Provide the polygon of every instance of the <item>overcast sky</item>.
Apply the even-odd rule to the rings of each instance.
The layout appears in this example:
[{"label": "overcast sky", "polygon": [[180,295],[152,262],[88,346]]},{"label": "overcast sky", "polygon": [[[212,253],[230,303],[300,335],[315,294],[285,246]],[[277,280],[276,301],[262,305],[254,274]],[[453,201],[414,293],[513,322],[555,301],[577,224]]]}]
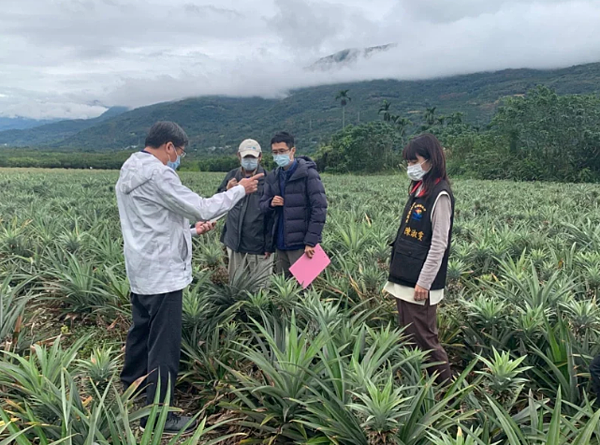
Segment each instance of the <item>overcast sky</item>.
[{"label": "overcast sky", "polygon": [[[0,116],[21,116],[35,118],[83,118],[97,116],[109,106],[120,105],[133,107],[206,94],[281,96],[291,88],[325,83],[380,78],[417,79],[507,68],[553,68],[600,61],[600,0],[532,0],[218,0],[2,0],[0,18]],[[367,47],[397,42],[394,49],[331,73],[310,72],[303,69],[318,59],[343,49]]]}]

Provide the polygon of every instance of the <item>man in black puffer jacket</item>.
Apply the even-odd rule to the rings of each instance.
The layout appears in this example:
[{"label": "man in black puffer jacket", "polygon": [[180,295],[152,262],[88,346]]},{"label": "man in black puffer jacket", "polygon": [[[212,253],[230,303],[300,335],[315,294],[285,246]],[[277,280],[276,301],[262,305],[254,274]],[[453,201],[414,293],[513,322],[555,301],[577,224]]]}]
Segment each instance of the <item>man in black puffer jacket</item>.
[{"label": "man in black puffer jacket", "polygon": [[315,246],[321,242],[323,229],[326,220],[327,202],[324,188],[314,162],[306,156],[295,157],[296,150],[293,136],[285,132],[275,134],[271,141],[271,147],[274,159],[278,167],[266,177],[260,208],[268,217],[269,234],[267,238],[267,252],[277,252],[276,271],[290,277],[289,268],[305,253],[312,258]]}]

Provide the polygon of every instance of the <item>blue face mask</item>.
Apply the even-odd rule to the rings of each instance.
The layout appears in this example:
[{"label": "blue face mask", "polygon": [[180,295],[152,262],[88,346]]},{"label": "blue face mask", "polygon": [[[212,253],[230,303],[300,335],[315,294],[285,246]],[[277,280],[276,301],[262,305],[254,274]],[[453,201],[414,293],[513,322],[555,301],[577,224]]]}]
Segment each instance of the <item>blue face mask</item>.
[{"label": "blue face mask", "polygon": [[256,170],[258,166],[258,159],[256,158],[248,158],[250,159],[243,158],[241,162],[241,165],[245,171],[250,172],[252,172]]},{"label": "blue face mask", "polygon": [[282,154],[278,155],[274,155],[273,157],[274,161],[279,167],[284,168],[288,166],[290,164],[291,160],[289,154]]},{"label": "blue face mask", "polygon": [[180,166],[181,160],[181,156],[179,155],[177,155],[177,157],[176,161],[173,162],[169,160],[168,159],[167,166],[173,169],[174,170],[178,170],[176,169]]}]

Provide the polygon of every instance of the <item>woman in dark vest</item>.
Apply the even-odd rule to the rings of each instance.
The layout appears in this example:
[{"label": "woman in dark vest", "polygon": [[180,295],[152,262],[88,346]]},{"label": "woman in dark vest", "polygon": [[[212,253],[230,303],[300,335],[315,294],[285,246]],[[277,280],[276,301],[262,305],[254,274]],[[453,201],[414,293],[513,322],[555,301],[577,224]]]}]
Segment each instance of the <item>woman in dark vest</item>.
[{"label": "woman in dark vest", "polygon": [[437,373],[437,383],[450,382],[451,372],[447,355],[438,338],[436,311],[438,303],[443,300],[454,214],[454,199],[447,176],[444,152],[438,140],[432,134],[424,134],[413,139],[404,149],[403,157],[408,163],[407,172],[411,182],[408,201],[403,212],[399,230],[393,245],[389,277],[384,290],[396,298],[399,323],[405,329],[404,333],[410,337],[410,341],[424,351],[429,351],[429,362],[440,363],[427,370]]}]

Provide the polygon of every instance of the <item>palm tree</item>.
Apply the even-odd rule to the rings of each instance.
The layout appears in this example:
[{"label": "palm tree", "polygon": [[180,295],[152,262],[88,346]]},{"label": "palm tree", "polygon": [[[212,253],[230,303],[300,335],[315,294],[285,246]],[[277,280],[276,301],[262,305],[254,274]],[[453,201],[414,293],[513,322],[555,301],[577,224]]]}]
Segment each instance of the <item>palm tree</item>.
[{"label": "palm tree", "polygon": [[444,124],[446,121],[447,117],[443,115],[442,115],[436,119],[438,123],[442,126],[444,126]]},{"label": "palm tree", "polygon": [[398,116],[394,116],[393,115],[392,120],[398,127],[398,131],[401,137],[405,135],[407,127],[413,124],[413,122],[408,119],[404,117]]},{"label": "palm tree", "polygon": [[435,124],[435,112],[437,107],[427,107],[425,112],[424,115],[424,119],[427,125],[432,126]]},{"label": "palm tree", "polygon": [[456,113],[451,114],[449,118],[450,120],[449,124],[451,125],[455,125],[462,124],[463,120],[463,113],[461,112],[454,112]]},{"label": "palm tree", "polygon": [[339,100],[342,107],[342,113],[343,123],[342,128],[345,128],[345,108],[351,99],[349,95],[348,94],[349,90],[347,89],[345,90],[341,90],[337,95],[335,99],[337,101]]},{"label": "palm tree", "polygon": [[392,120],[392,116],[389,110],[391,105],[387,100],[383,100],[382,104],[378,112],[378,114],[382,114],[383,112],[383,119],[385,122],[389,122]]}]

